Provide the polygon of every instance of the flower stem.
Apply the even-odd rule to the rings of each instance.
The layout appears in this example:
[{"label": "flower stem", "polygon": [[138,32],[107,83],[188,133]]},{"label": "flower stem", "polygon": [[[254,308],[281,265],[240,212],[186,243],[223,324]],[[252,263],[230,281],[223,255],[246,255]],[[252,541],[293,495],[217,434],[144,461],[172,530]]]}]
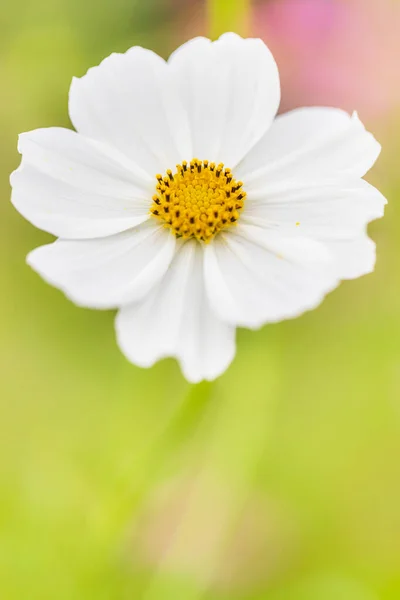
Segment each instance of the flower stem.
[{"label": "flower stem", "polygon": [[232,31],[246,37],[249,33],[250,25],[250,8],[251,0],[208,0],[208,10],[209,28],[210,36],[215,39],[225,32]]}]

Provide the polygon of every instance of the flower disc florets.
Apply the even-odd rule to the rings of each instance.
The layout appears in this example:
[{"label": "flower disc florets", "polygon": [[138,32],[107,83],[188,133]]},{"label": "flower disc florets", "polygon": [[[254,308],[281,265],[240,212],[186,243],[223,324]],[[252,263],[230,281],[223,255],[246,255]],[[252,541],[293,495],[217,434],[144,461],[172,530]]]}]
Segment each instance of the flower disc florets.
[{"label": "flower disc florets", "polygon": [[246,194],[242,189],[243,183],[234,179],[230,169],[225,169],[223,164],[210,163],[206,160],[193,159],[189,165],[185,160],[181,165],[177,165],[177,171],[174,175],[169,169],[166,176],[157,175],[157,194],[153,196],[153,203],[151,209],[151,214],[165,223],[177,237],[192,238],[208,243],[221,229],[234,225],[238,220],[243,207]]}]

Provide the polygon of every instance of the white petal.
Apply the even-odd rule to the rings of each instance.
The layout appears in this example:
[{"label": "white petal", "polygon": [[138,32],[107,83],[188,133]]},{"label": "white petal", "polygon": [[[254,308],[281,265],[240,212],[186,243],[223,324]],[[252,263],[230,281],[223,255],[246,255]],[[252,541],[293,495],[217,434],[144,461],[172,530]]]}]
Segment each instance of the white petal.
[{"label": "white petal", "polygon": [[138,47],[133,47],[124,54],[113,54],[104,60],[99,66],[89,69],[86,75],[79,79],[74,79],[71,86],[69,107],[71,119],[76,129],[82,134],[107,143],[121,151],[153,176],[175,166],[180,161],[191,156],[190,138],[186,116],[179,100],[178,95],[169,77],[168,68],[164,60],[151,51]]},{"label": "white petal", "polygon": [[79,241],[59,240],[53,243],[36,249],[28,255],[27,262],[49,283],[59,288],[76,304],[94,308],[113,308],[129,302],[143,298],[162,277],[170,264],[175,250],[175,237],[149,219],[149,221],[135,228],[106,238]]},{"label": "white petal", "polygon": [[226,370],[235,355],[235,330],[218,319],[210,309],[205,295],[203,275],[203,255],[200,245],[195,241],[189,241],[182,245],[163,280],[143,302],[122,308],[116,319],[117,336],[120,347],[130,361],[140,366],[149,367],[162,358],[172,355],[179,360],[184,374],[189,381],[196,383],[203,379],[212,380]]},{"label": "white petal", "polygon": [[232,324],[256,328],[267,322],[273,322],[297,316],[319,304],[326,293],[334,288],[338,283],[333,257],[327,248],[319,242],[299,237],[285,238],[267,230],[249,225],[239,224],[236,230],[221,234],[207,246],[205,253],[205,277],[207,293],[213,308],[221,318]]},{"label": "white petal", "polygon": [[370,273],[374,270],[376,259],[376,253],[375,244],[365,233],[353,239],[347,240],[333,240],[326,242],[326,246],[334,257],[336,272],[341,279],[354,279],[364,275]]},{"label": "white petal", "polygon": [[266,186],[265,189],[249,192],[241,220],[247,223],[264,226],[283,235],[298,235],[320,240],[335,239],[351,239],[363,232],[369,222],[383,216],[386,200],[379,191],[362,179],[355,180],[316,182],[284,181]]},{"label": "white petal", "polygon": [[270,129],[246,157],[235,172],[235,176],[244,180],[248,191],[257,188],[261,183],[265,185],[267,181],[298,178],[316,180],[334,176],[354,176],[361,177],[372,167],[380,152],[380,145],[371,134],[367,132],[355,113],[352,117],[343,111],[331,108],[301,108],[277,117]]},{"label": "white petal", "polygon": [[132,227],[148,219],[153,185],[153,181],[132,163],[117,153],[70,130],[59,128],[50,128],[37,130],[22,134],[19,139],[19,151],[23,155],[21,166],[11,175],[12,193],[12,202],[19,212],[36,226],[58,236],[68,238],[89,238],[110,235]]},{"label": "white petal", "polygon": [[280,87],[278,70],[272,55],[264,43],[258,39],[243,39],[234,34],[226,34],[214,43],[205,38],[196,38],[180,47],[171,57],[169,61],[171,76],[180,92],[181,97],[188,114],[192,133],[193,152],[195,157],[224,163],[232,169],[262,136],[271,124],[279,106],[280,96]]}]

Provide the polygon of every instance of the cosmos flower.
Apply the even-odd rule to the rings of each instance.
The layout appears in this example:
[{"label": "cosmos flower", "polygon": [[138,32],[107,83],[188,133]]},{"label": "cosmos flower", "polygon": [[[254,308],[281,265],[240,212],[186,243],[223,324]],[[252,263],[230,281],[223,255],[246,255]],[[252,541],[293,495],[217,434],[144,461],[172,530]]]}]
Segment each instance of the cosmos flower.
[{"label": "cosmos flower", "polygon": [[119,346],[131,362],[147,368],[163,357],[176,356],[188,381],[212,380],[226,369],[235,355],[236,327],[260,328],[263,324],[294,317],[317,306],[342,279],[354,278],[374,270],[375,249],[365,230],[368,222],[382,215],[385,201],[381,194],[361,178],[375,162],[381,148],[356,116],[331,108],[302,108],[276,118],[280,97],[279,74],[271,53],[262,41],[225,33],[216,43],[204,38],[193,39],[174,52],[167,62],[148,50],[136,46],[124,54],[113,54],[72,84],[69,99],[70,116],[77,132],[60,128],[40,129],[20,135],[21,166],[12,174],[12,202],[19,212],[36,226],[60,238],[53,243],[36,249],[28,255],[28,263],[49,283],[61,289],[75,304],[100,309],[118,309],[116,328]]}]

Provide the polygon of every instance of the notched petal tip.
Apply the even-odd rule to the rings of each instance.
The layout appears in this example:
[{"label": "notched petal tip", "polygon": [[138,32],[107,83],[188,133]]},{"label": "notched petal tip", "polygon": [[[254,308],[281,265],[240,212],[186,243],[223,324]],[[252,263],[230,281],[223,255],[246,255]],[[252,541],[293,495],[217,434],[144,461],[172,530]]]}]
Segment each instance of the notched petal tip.
[{"label": "notched petal tip", "polygon": [[23,153],[22,145],[25,138],[28,132],[22,132],[18,134],[17,141],[17,149],[19,154],[22,155]]},{"label": "notched petal tip", "polygon": [[46,281],[52,285],[56,285],[55,280],[53,276],[52,271],[45,267],[43,258],[45,259],[47,249],[54,246],[55,242],[53,243],[38,247],[30,251],[27,255],[25,260],[26,264],[36,272]]},{"label": "notched petal tip", "polygon": [[247,39],[249,38],[244,38],[238,34],[234,32],[226,32],[222,34],[221,34],[218,39],[223,41],[228,40],[233,40],[237,41]]},{"label": "notched petal tip", "polygon": [[212,40],[204,36],[197,36],[182,44],[171,53],[167,61],[168,65],[174,62],[176,58],[180,56],[182,52],[184,52],[192,47],[203,43],[207,47],[213,43]]},{"label": "notched petal tip", "polygon": [[12,204],[15,206],[13,199],[14,189],[14,188],[17,183],[17,179],[19,175],[22,172],[23,168],[22,160],[15,170],[10,173],[9,178],[9,182],[12,189],[11,200]]},{"label": "notched petal tip", "polygon": [[176,359],[178,362],[182,371],[182,373],[185,378],[189,383],[196,384],[206,381],[210,382],[214,381],[220,377],[229,369],[235,358],[236,354],[236,342],[234,342],[232,346],[232,350],[230,355],[226,357],[226,361],[223,365],[219,365],[217,369],[209,369],[206,371],[194,371],[185,365],[185,363],[178,356]]},{"label": "notched petal tip", "polygon": [[268,47],[264,40],[259,37],[255,37],[249,36],[244,37],[234,32],[225,32],[219,36],[219,38],[215,41],[220,41],[227,42],[231,41],[240,43],[257,42],[264,47],[268,48]]},{"label": "notched petal tip", "polygon": [[373,155],[373,150],[375,153],[375,159],[372,164],[371,168],[378,158],[381,152],[382,148],[381,144],[379,142],[375,137],[373,133],[367,130],[364,124],[361,120],[359,116],[358,111],[355,110],[351,115],[351,121],[353,125],[358,126],[365,136],[365,142],[370,143],[371,147],[371,155]]},{"label": "notched petal tip", "polygon": [[47,128],[43,127],[44,128],[38,128],[19,133],[18,136],[17,147],[19,154],[23,155],[27,149],[26,146],[27,143],[31,142],[35,143],[35,136],[47,131],[48,130],[53,130],[58,128],[52,127]]}]

